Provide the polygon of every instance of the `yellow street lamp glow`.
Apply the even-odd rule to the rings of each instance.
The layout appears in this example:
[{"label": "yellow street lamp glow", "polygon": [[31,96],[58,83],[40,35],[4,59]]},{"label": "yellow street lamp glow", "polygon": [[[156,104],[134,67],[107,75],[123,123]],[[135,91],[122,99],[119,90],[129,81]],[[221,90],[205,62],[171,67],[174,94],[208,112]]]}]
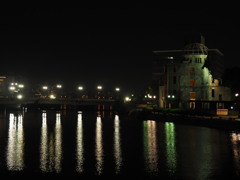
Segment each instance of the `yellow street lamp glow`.
[{"label": "yellow street lamp glow", "polygon": [[11,86],[8,88],[12,91],[16,89],[14,86]]},{"label": "yellow street lamp glow", "polygon": [[24,85],[23,84],[19,84],[18,87],[20,88],[24,88]]},{"label": "yellow street lamp glow", "polygon": [[50,99],[55,99],[56,98],[55,95],[51,94],[50,97]]},{"label": "yellow street lamp glow", "polygon": [[131,101],[131,98],[127,97],[125,97],[125,101],[127,102]]},{"label": "yellow street lamp glow", "polygon": [[58,88],[62,88],[62,85],[59,84],[55,86]]},{"label": "yellow street lamp glow", "polygon": [[17,97],[17,99],[22,99],[24,97],[20,94],[18,94]]},{"label": "yellow street lamp glow", "polygon": [[78,90],[83,90],[83,88],[84,87],[80,86],[79,85]]}]

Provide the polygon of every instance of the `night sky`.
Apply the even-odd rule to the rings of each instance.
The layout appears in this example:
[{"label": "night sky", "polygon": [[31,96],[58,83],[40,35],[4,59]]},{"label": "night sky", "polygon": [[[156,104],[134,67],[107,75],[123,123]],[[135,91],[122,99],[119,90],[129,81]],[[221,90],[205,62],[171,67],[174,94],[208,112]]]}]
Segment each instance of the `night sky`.
[{"label": "night sky", "polygon": [[90,87],[95,87],[99,84],[109,87],[119,86],[123,89],[130,90],[135,90],[142,89],[151,82],[152,60],[157,57],[151,52],[154,50],[177,49],[183,48],[184,43],[187,37],[191,34],[200,33],[205,36],[207,48],[218,48],[225,56],[226,67],[240,66],[240,61],[238,57],[239,28],[237,14],[232,12],[228,13],[221,11],[208,13],[210,12],[203,9],[194,11],[159,8],[146,8],[142,5],[137,5],[133,8],[84,8],[40,9],[22,9],[12,12],[2,12],[1,16],[0,55],[0,75],[16,75],[26,77],[30,82],[38,84],[60,82],[70,87],[80,84]]}]

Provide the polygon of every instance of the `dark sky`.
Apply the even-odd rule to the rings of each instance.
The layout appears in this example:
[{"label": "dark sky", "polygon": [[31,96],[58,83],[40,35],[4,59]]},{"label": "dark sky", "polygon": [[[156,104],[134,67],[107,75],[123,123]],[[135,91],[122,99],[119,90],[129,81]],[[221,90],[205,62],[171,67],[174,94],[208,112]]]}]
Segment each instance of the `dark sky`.
[{"label": "dark sky", "polygon": [[141,5],[133,8],[94,8],[30,9],[23,9],[12,12],[2,12],[1,16],[0,55],[1,64],[0,67],[0,75],[12,74],[24,76],[33,82],[40,83],[44,83],[61,82],[69,86],[74,86],[79,84],[94,87],[98,84],[110,87],[118,85],[125,89],[132,90],[141,89],[151,82],[152,59],[156,57],[152,52],[153,50],[174,49],[179,49],[183,48],[184,42],[189,35],[193,33],[200,33],[206,37],[206,45],[210,48],[218,48],[225,56],[226,67],[240,66],[240,60],[238,60],[239,24],[237,13],[218,11],[219,12],[208,11],[203,9],[195,11],[159,8],[147,8]]}]

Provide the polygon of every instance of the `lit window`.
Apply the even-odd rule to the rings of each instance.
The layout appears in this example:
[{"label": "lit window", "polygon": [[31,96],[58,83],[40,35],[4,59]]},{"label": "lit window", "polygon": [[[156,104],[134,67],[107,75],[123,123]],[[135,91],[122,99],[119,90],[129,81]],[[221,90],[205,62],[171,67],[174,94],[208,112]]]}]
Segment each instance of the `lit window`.
[{"label": "lit window", "polygon": [[196,92],[190,92],[190,100],[196,100]]},{"label": "lit window", "polygon": [[215,90],[213,88],[211,92],[213,98],[214,96],[215,98]]},{"label": "lit window", "polygon": [[196,87],[196,80],[194,79],[190,79],[190,86],[192,87]]}]

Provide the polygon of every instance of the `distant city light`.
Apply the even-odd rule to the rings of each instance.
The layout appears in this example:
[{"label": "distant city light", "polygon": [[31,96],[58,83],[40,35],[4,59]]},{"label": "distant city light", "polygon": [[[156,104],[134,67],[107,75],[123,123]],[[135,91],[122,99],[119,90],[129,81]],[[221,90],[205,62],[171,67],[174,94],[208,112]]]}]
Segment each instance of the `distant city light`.
[{"label": "distant city light", "polygon": [[11,86],[8,88],[12,91],[16,89],[14,86]]},{"label": "distant city light", "polygon": [[127,95],[127,97],[125,97],[125,102],[130,102],[131,101],[131,97],[130,99]]},{"label": "distant city light", "polygon": [[19,84],[18,87],[20,88],[24,88],[24,85],[23,84]]},{"label": "distant city light", "polygon": [[153,95],[148,94],[148,96],[147,94],[148,98],[150,98],[151,100],[152,96]]},{"label": "distant city light", "polygon": [[59,84],[55,86],[58,88],[62,88],[62,85]]},{"label": "distant city light", "polygon": [[171,98],[173,98],[171,99],[175,98],[175,95],[169,95],[166,97]]},{"label": "distant city light", "polygon": [[51,94],[50,97],[50,99],[55,99],[57,97],[55,95]]},{"label": "distant city light", "polygon": [[18,94],[17,97],[17,99],[22,99],[24,97],[20,94]]},{"label": "distant city light", "polygon": [[102,88],[102,86],[97,86],[97,89],[101,90]]},{"label": "distant city light", "polygon": [[49,88],[47,86],[43,86],[42,89],[47,90]]},{"label": "distant city light", "polygon": [[120,88],[115,88],[116,91],[120,91]]},{"label": "distant city light", "polygon": [[239,93],[236,93],[235,96],[238,97],[239,95]]},{"label": "distant city light", "polygon": [[79,90],[83,90],[83,86],[79,86],[78,89]]}]

